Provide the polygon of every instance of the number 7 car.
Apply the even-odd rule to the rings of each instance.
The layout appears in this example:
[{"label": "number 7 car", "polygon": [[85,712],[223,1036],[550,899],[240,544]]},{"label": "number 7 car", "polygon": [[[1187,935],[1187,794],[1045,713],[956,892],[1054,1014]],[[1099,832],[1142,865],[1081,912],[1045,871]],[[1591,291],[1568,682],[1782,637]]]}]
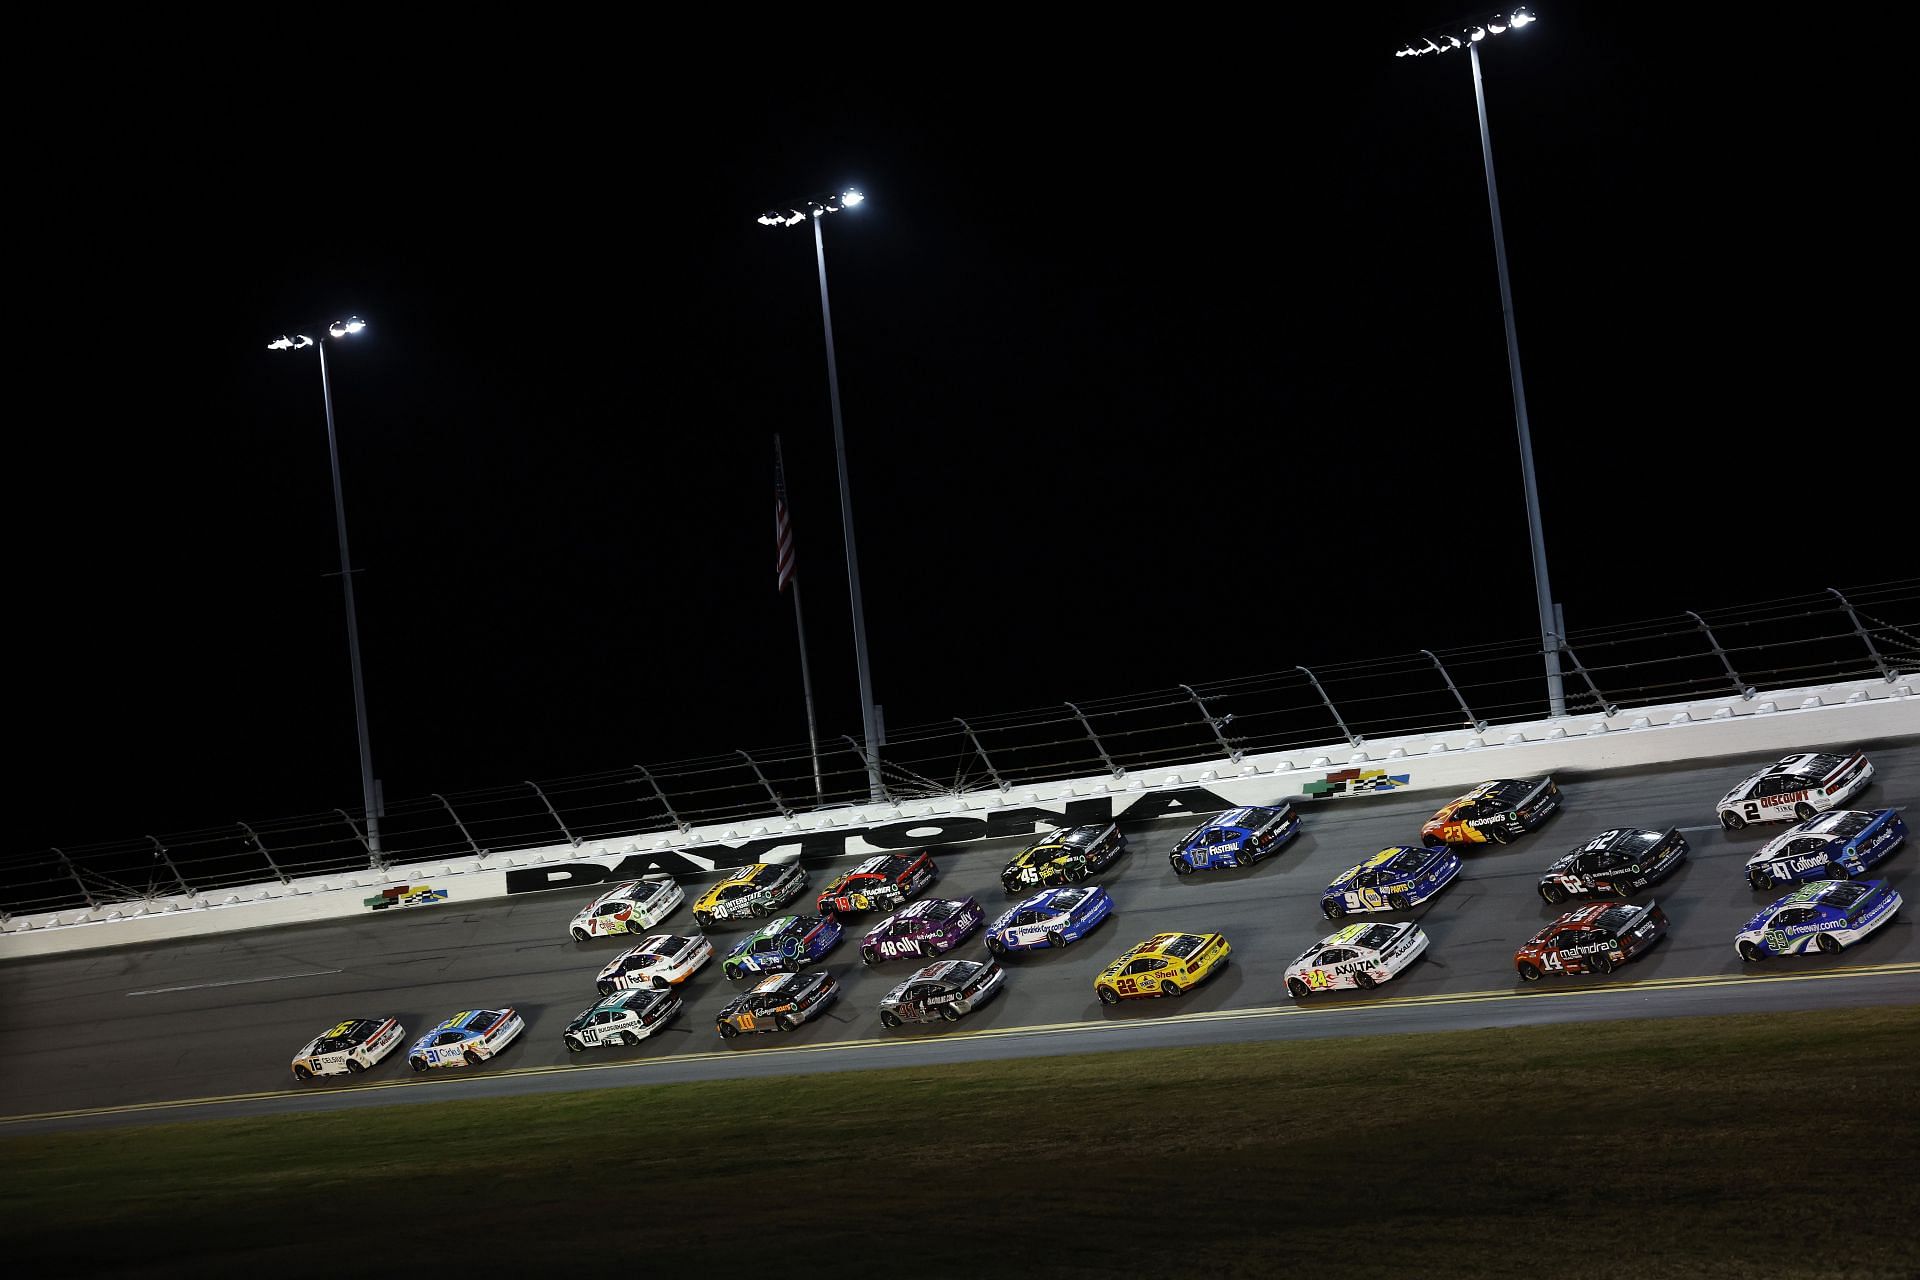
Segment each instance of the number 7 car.
[{"label": "number 7 car", "polygon": [[1430,900],[1460,875],[1462,856],[1442,846],[1396,846],[1385,849],[1336,878],[1321,895],[1321,910],[1330,920],[1347,914],[1409,909]]},{"label": "number 7 car", "polygon": [[1758,961],[1768,957],[1802,953],[1812,949],[1834,954],[1860,940],[1892,919],[1904,904],[1900,895],[1885,881],[1813,881],[1784,896],[1753,917],[1736,938],[1736,950],[1743,960]]},{"label": "number 7 car", "polygon": [[1427,950],[1428,936],[1415,924],[1352,924],[1317,942],[1288,967],[1285,973],[1285,985],[1292,998],[1299,999],[1313,992],[1345,988],[1370,989],[1402,972]]},{"label": "number 7 car", "polygon": [[628,881],[607,890],[576,914],[570,926],[570,932],[574,940],[584,942],[595,936],[637,934],[653,926],[670,914],[684,899],[684,892],[675,880],[665,879]]}]

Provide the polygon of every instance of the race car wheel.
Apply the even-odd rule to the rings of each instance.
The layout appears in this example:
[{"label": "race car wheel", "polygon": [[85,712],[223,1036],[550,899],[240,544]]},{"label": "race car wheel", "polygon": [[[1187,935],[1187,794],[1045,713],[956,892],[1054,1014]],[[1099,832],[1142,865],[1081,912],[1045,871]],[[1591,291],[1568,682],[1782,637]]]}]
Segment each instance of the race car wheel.
[{"label": "race car wheel", "polygon": [[1338,898],[1323,899],[1321,905],[1324,916],[1328,919],[1337,919],[1345,914],[1345,906]]},{"label": "race car wheel", "polygon": [[1567,896],[1565,888],[1556,882],[1546,882],[1539,885],[1539,893],[1547,903],[1556,905],[1565,901]]},{"label": "race car wheel", "polygon": [[571,1054],[578,1054],[584,1050],[584,1045],[572,1037],[568,1036],[563,1038],[567,1051]]},{"label": "race car wheel", "polygon": [[1304,998],[1310,992],[1307,986],[1300,978],[1288,978],[1286,984],[1289,994],[1296,999]]},{"label": "race car wheel", "polygon": [[576,942],[586,942],[590,940],[590,935],[586,930],[576,927],[571,930],[571,935]]},{"label": "race car wheel", "polygon": [[1850,878],[1850,873],[1841,864],[1835,863],[1827,867],[1825,873],[1826,878],[1834,880],[1846,880]]},{"label": "race car wheel", "polygon": [[657,991],[664,991],[669,989],[671,984],[665,977],[659,975],[655,975],[650,978],[650,986]]},{"label": "race car wheel", "polygon": [[360,1063],[354,1059],[349,1057],[345,1063],[345,1069],[347,1074],[352,1075],[357,1074],[363,1069]]},{"label": "race car wheel", "polygon": [[1522,980],[1530,982],[1537,981],[1542,977],[1542,971],[1536,966],[1529,962],[1522,961],[1517,964],[1517,971]]},{"label": "race car wheel", "polygon": [[309,1081],[314,1078],[310,1069],[304,1065],[298,1065],[293,1068],[293,1074],[297,1080],[304,1082]]},{"label": "race car wheel", "polygon": [[860,953],[863,965],[871,966],[879,962],[879,956],[875,949],[867,946],[863,946]]},{"label": "race car wheel", "polygon": [[882,1010],[880,1014],[880,1019],[882,1026],[890,1028],[895,1028],[901,1025],[901,1019],[890,1011]]},{"label": "race car wheel", "polygon": [[1191,874],[1193,869],[1185,860],[1178,857],[1171,859],[1172,868],[1176,875],[1183,876]]},{"label": "race car wheel", "polygon": [[704,930],[710,927],[713,923],[713,918],[709,915],[705,913],[696,911],[693,914],[696,924]]},{"label": "race car wheel", "polygon": [[1842,943],[1830,933],[1822,933],[1816,936],[1816,946],[1823,952],[1831,954],[1837,953],[1842,950]]},{"label": "race car wheel", "polygon": [[1812,804],[1802,801],[1795,806],[1795,815],[1799,820],[1804,821],[1815,816],[1818,811]]},{"label": "race car wheel", "polygon": [[1749,962],[1759,962],[1764,958],[1764,954],[1756,944],[1749,940],[1742,940],[1739,944],[1738,950],[1742,959]]},{"label": "race car wheel", "polygon": [[1169,997],[1178,998],[1182,993],[1182,989],[1178,984],[1168,981],[1162,981],[1160,988],[1161,994]]},{"label": "race car wheel", "polygon": [[466,1063],[469,1067],[475,1067],[480,1066],[483,1060],[479,1054],[472,1049],[465,1051],[464,1056]]},{"label": "race car wheel", "polygon": [[1364,970],[1356,970],[1354,974],[1354,980],[1357,987],[1369,990],[1375,988],[1377,984],[1374,978]]},{"label": "race car wheel", "polygon": [[727,965],[722,967],[724,976],[729,982],[738,982],[746,976],[744,970],[738,966]]},{"label": "race car wheel", "polygon": [[1005,944],[996,936],[989,936],[986,940],[986,946],[990,953],[996,956],[1003,956],[1006,952]]},{"label": "race car wheel", "polygon": [[756,903],[751,906],[750,910],[752,915],[758,918],[763,918],[768,915],[770,909],[767,904],[761,903]]},{"label": "race car wheel", "polygon": [[736,1037],[739,1033],[738,1028],[730,1023],[721,1023],[717,1025],[719,1033],[723,1039],[731,1039]]},{"label": "race car wheel", "polygon": [[1049,930],[1046,935],[1046,939],[1051,947],[1058,949],[1067,947],[1068,942],[1058,930]]},{"label": "race car wheel", "polygon": [[941,1015],[943,1019],[949,1022],[959,1021],[960,1013],[950,1005],[941,1007]]},{"label": "race car wheel", "polygon": [[1615,967],[1611,956],[1605,953],[1598,953],[1588,958],[1588,967],[1591,973],[1603,976],[1612,972]]},{"label": "race car wheel", "polygon": [[782,1014],[775,1018],[776,1025],[782,1032],[793,1032],[799,1024],[789,1015]]},{"label": "race car wheel", "polygon": [[1749,872],[1750,883],[1754,889],[1763,891],[1772,887],[1774,883],[1773,878],[1769,871],[1763,868],[1755,868]]},{"label": "race car wheel", "polygon": [[643,1037],[636,1032],[626,1032],[624,1043],[629,1047],[637,1047],[643,1043]]},{"label": "race car wheel", "polygon": [[1111,1005],[1119,1004],[1120,997],[1117,991],[1110,987],[1102,986],[1097,988],[1097,995],[1102,1002]]},{"label": "race car wheel", "polygon": [[1746,821],[1740,814],[1734,811],[1728,810],[1720,814],[1721,823],[1727,831],[1741,831],[1746,825]]},{"label": "race car wheel", "polygon": [[1395,910],[1407,910],[1410,905],[1410,898],[1403,892],[1390,893],[1388,897],[1389,906]]}]

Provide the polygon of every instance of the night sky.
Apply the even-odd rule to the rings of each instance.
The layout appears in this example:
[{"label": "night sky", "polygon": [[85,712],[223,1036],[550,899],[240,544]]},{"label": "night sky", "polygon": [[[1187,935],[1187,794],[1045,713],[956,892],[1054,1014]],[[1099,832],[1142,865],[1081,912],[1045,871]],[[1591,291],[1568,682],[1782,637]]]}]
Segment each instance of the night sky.
[{"label": "night sky", "polygon": [[[313,352],[269,353],[267,340],[357,312],[369,330],[329,345],[377,767],[390,800],[804,740],[791,598],[775,593],[771,438],[783,432],[823,732],[860,733],[811,235],[756,225],[761,210],[854,185],[869,199],[824,226],[873,669],[890,727],[1534,632],[1534,593],[1468,57],[1393,58],[1393,48],[1452,8],[1380,3],[1311,31],[987,32],[811,62],[796,48],[779,74],[700,50],[541,63],[540,85],[486,59],[402,74],[362,47],[329,84],[284,85],[304,119],[274,126],[270,70],[182,85],[160,112],[127,80],[113,127],[31,141],[15,175],[31,236],[17,240],[12,502],[16,772],[9,852],[360,804],[320,381]],[[1572,629],[1911,575],[1915,559],[1904,395],[1911,212],[1872,67],[1686,18],[1654,28],[1631,6],[1561,3],[1483,50],[1553,580]]]}]

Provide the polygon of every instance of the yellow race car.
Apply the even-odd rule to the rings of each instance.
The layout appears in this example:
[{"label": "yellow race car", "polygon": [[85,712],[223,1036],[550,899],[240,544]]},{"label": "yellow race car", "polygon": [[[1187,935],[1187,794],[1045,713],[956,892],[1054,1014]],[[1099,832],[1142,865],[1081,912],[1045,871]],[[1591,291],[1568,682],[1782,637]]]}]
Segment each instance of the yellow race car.
[{"label": "yellow race car", "polygon": [[1122,954],[1095,978],[1096,994],[1103,1003],[1116,1004],[1123,999],[1156,996],[1178,996],[1226,965],[1231,948],[1222,934],[1164,933],[1155,936]]},{"label": "yellow race car", "polygon": [[693,907],[693,916],[703,930],[718,922],[768,916],[800,895],[806,884],[806,872],[796,863],[783,864],[755,863],[739,869],[708,889]]}]

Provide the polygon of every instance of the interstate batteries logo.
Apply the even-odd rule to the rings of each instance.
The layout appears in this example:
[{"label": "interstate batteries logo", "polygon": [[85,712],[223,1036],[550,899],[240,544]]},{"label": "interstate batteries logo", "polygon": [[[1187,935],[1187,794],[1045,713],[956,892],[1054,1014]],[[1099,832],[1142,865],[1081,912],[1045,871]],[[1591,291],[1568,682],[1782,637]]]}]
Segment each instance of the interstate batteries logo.
[{"label": "interstate batteries logo", "polygon": [[403,885],[384,889],[378,895],[362,900],[368,908],[375,911],[431,904],[447,900],[449,892],[442,889],[435,889],[428,885]]},{"label": "interstate batteries logo", "polygon": [[1350,769],[1326,774],[1323,780],[1308,783],[1303,786],[1301,794],[1308,797],[1319,797],[1392,791],[1407,786],[1410,780],[1409,774],[1392,775],[1378,769],[1371,770]]}]

